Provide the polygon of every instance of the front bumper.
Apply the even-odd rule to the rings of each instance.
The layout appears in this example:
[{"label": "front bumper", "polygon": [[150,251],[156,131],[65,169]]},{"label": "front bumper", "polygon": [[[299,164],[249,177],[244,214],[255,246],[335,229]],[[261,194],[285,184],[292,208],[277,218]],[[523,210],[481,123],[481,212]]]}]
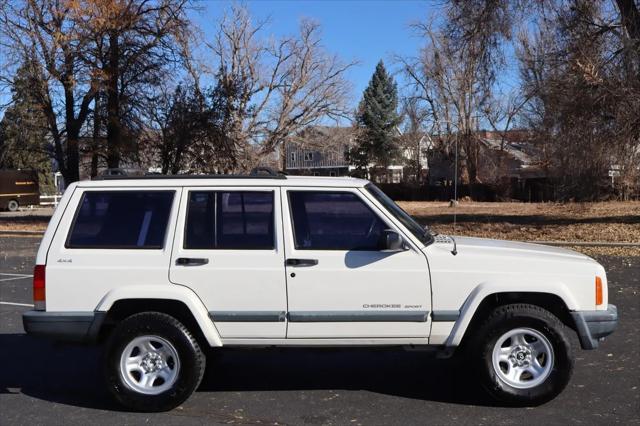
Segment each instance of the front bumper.
[{"label": "front bumper", "polygon": [[106,316],[106,312],[58,312],[38,311],[33,310],[23,313],[23,325],[26,332],[31,335],[50,338],[56,340],[78,342],[92,342],[96,341],[101,326]]},{"label": "front bumper", "polygon": [[615,305],[609,304],[607,310],[603,311],[575,311],[571,313],[575,323],[577,332],[579,337],[582,349],[596,349],[601,341],[607,336],[614,332],[617,327],[618,321],[618,311]]}]

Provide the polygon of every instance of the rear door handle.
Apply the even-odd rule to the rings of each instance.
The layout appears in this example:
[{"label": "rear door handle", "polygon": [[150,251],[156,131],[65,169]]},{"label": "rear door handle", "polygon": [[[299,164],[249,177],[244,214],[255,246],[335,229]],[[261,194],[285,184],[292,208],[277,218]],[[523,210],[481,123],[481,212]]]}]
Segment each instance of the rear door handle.
[{"label": "rear door handle", "polygon": [[289,266],[296,266],[303,267],[314,266],[318,264],[318,260],[316,259],[303,259],[291,258],[286,260],[286,265]]},{"label": "rear door handle", "polygon": [[198,266],[208,264],[209,260],[210,259],[204,258],[188,258],[182,257],[176,259],[176,265],[185,266]]}]

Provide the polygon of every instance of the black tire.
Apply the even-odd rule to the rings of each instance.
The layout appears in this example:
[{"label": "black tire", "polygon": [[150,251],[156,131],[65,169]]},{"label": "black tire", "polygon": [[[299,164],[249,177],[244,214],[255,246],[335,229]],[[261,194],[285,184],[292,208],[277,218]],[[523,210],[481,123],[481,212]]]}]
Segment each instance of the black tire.
[{"label": "black tire", "polygon": [[[147,412],[157,412],[171,410],[185,401],[199,386],[205,371],[206,358],[196,340],[186,327],[172,316],[157,312],[144,312],[130,316],[119,323],[112,332],[107,343],[105,369],[106,381],[109,389],[119,403],[130,409]],[[178,356],[178,362],[177,377],[171,387],[161,393],[154,395],[142,393],[127,384],[120,367],[121,358],[126,347],[135,339],[142,336],[158,336],[171,344]]]},{"label": "black tire", "polygon": [[[565,326],[558,318],[548,311],[538,306],[525,304],[514,304],[501,306],[495,309],[476,331],[467,349],[467,353],[472,361],[472,367],[482,386],[493,398],[504,404],[518,406],[536,406],[551,400],[565,388],[571,378],[574,362],[571,352],[571,345],[565,333]],[[493,356],[493,351],[498,340],[508,332],[517,329],[531,329],[540,333],[546,338],[553,351],[553,363],[546,379],[537,385],[527,388],[521,388],[512,386],[500,377],[494,367]]]},{"label": "black tire", "polygon": [[19,204],[17,200],[13,199],[9,201],[7,205],[7,210],[11,212],[14,212],[18,210],[19,206]]}]

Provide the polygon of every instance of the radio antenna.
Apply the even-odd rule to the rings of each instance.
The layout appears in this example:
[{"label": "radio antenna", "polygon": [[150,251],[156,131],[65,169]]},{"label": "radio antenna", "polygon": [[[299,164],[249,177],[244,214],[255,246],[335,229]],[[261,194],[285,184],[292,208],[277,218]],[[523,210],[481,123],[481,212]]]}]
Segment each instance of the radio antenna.
[{"label": "radio antenna", "polygon": [[456,212],[458,202],[457,197],[458,170],[458,138],[456,134],[455,143],[455,149],[454,182],[454,186],[453,217],[453,233],[455,234],[456,230],[457,214],[457,210]]}]

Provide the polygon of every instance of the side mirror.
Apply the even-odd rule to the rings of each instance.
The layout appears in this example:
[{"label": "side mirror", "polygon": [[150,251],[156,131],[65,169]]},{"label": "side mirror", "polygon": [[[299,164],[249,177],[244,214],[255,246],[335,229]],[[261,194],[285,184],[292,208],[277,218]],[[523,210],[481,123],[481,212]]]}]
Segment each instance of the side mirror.
[{"label": "side mirror", "polygon": [[387,252],[397,252],[407,250],[404,240],[400,234],[395,231],[391,230],[384,230],[382,236],[382,251]]}]

